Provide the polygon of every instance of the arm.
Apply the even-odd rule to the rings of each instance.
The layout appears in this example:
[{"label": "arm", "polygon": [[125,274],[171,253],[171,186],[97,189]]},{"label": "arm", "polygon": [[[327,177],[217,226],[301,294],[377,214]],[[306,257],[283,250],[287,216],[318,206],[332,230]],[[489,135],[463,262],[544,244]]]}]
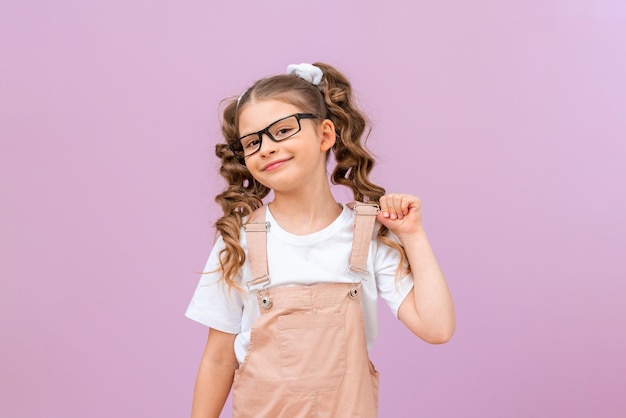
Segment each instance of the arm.
[{"label": "arm", "polygon": [[443,274],[440,268],[422,225],[421,218],[421,203],[419,199],[410,195],[391,194],[383,196],[380,200],[381,212],[378,216],[378,220],[397,236],[405,250],[412,271],[414,282],[414,287],[401,304],[398,313],[399,319],[417,336],[430,343],[446,343],[452,336],[455,329],[455,314],[451,296]]},{"label": "arm", "polygon": [[200,364],[196,380],[194,391],[191,418],[218,418],[230,391],[233,381],[235,371],[239,366],[234,351],[234,340],[236,335],[223,332],[210,328],[208,339]]}]

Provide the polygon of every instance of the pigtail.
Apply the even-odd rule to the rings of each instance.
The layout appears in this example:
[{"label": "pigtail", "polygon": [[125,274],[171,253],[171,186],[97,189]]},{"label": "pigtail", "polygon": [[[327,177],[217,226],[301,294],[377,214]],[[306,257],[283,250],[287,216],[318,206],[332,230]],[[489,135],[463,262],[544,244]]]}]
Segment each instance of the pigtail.
[{"label": "pigtail", "polygon": [[[333,184],[343,185],[351,188],[356,201],[371,202],[378,202],[385,193],[385,189],[369,181],[369,175],[375,165],[375,160],[361,141],[367,125],[366,118],[354,103],[351,84],[344,75],[329,65],[321,63],[315,63],[322,71],[324,76],[319,87],[323,95],[329,117],[335,125],[337,137],[333,150],[335,156],[336,164],[331,176]],[[388,229],[382,225],[377,235],[380,241],[399,251],[400,257],[396,277],[398,278],[410,271],[410,267],[403,247],[388,237]]]},{"label": "pigtail", "polygon": [[374,166],[375,162],[371,155],[364,147],[361,142],[367,123],[364,115],[353,103],[352,88],[350,83],[346,77],[331,66],[321,63],[313,64],[322,69],[324,76],[319,87],[323,95],[328,113],[336,128],[337,140],[333,149],[335,155],[336,165],[331,176],[331,181],[335,184],[347,186],[353,191],[354,199],[358,201],[378,201],[385,192],[383,188],[370,182],[369,175]]},{"label": "pigtail", "polygon": [[[227,186],[223,192],[216,196],[215,200],[221,207],[224,215],[215,222],[216,229],[223,239],[225,244],[219,255],[220,268],[223,278],[228,286],[241,289],[235,280],[236,275],[245,262],[246,256],[244,251],[240,244],[240,233],[244,218],[263,205],[262,199],[269,193],[269,189],[254,179],[246,167],[240,163],[229,148],[227,143],[216,144],[215,152],[221,163],[220,174],[226,180]],[[222,125],[222,133],[227,142],[234,140],[238,137],[236,118],[237,102],[233,101],[224,110]]]}]

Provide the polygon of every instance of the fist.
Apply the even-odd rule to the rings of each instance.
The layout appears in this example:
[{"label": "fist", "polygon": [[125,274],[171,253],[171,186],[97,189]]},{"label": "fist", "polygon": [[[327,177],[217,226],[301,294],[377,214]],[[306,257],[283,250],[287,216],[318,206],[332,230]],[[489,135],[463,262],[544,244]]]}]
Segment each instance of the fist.
[{"label": "fist", "polygon": [[382,212],[377,216],[377,220],[383,225],[400,238],[405,235],[415,234],[421,232],[422,227],[421,210],[421,202],[419,198],[408,194],[385,194],[380,198],[379,203]]}]

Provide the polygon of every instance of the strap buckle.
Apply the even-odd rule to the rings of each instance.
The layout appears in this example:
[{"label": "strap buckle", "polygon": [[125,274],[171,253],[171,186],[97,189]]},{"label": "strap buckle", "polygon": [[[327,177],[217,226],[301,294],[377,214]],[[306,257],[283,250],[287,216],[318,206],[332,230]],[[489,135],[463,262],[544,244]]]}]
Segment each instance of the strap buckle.
[{"label": "strap buckle", "polygon": [[264,274],[256,278],[247,282],[246,285],[248,291],[256,291],[267,290],[267,286],[272,283],[269,274]]},{"label": "strap buckle", "polygon": [[381,213],[380,206],[376,203],[371,203],[355,202],[355,203],[352,209],[355,215],[375,216]]},{"label": "strap buckle", "polygon": [[271,224],[270,222],[249,222],[243,225],[243,227],[245,232],[265,232],[269,231]]},{"label": "strap buckle", "polygon": [[346,274],[352,278],[352,283],[359,283],[363,281],[367,281],[372,276],[370,271],[358,267],[352,264],[350,264],[347,269]]}]

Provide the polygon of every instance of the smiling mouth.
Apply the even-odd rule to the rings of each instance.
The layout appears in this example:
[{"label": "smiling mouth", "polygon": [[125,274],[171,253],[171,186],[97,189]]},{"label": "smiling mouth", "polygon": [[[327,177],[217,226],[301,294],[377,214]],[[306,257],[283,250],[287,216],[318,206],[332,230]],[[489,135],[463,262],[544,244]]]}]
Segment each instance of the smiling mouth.
[{"label": "smiling mouth", "polygon": [[262,171],[271,171],[278,168],[288,161],[290,160],[288,159],[280,159],[282,160],[277,160],[272,162],[268,164],[263,167]]}]

